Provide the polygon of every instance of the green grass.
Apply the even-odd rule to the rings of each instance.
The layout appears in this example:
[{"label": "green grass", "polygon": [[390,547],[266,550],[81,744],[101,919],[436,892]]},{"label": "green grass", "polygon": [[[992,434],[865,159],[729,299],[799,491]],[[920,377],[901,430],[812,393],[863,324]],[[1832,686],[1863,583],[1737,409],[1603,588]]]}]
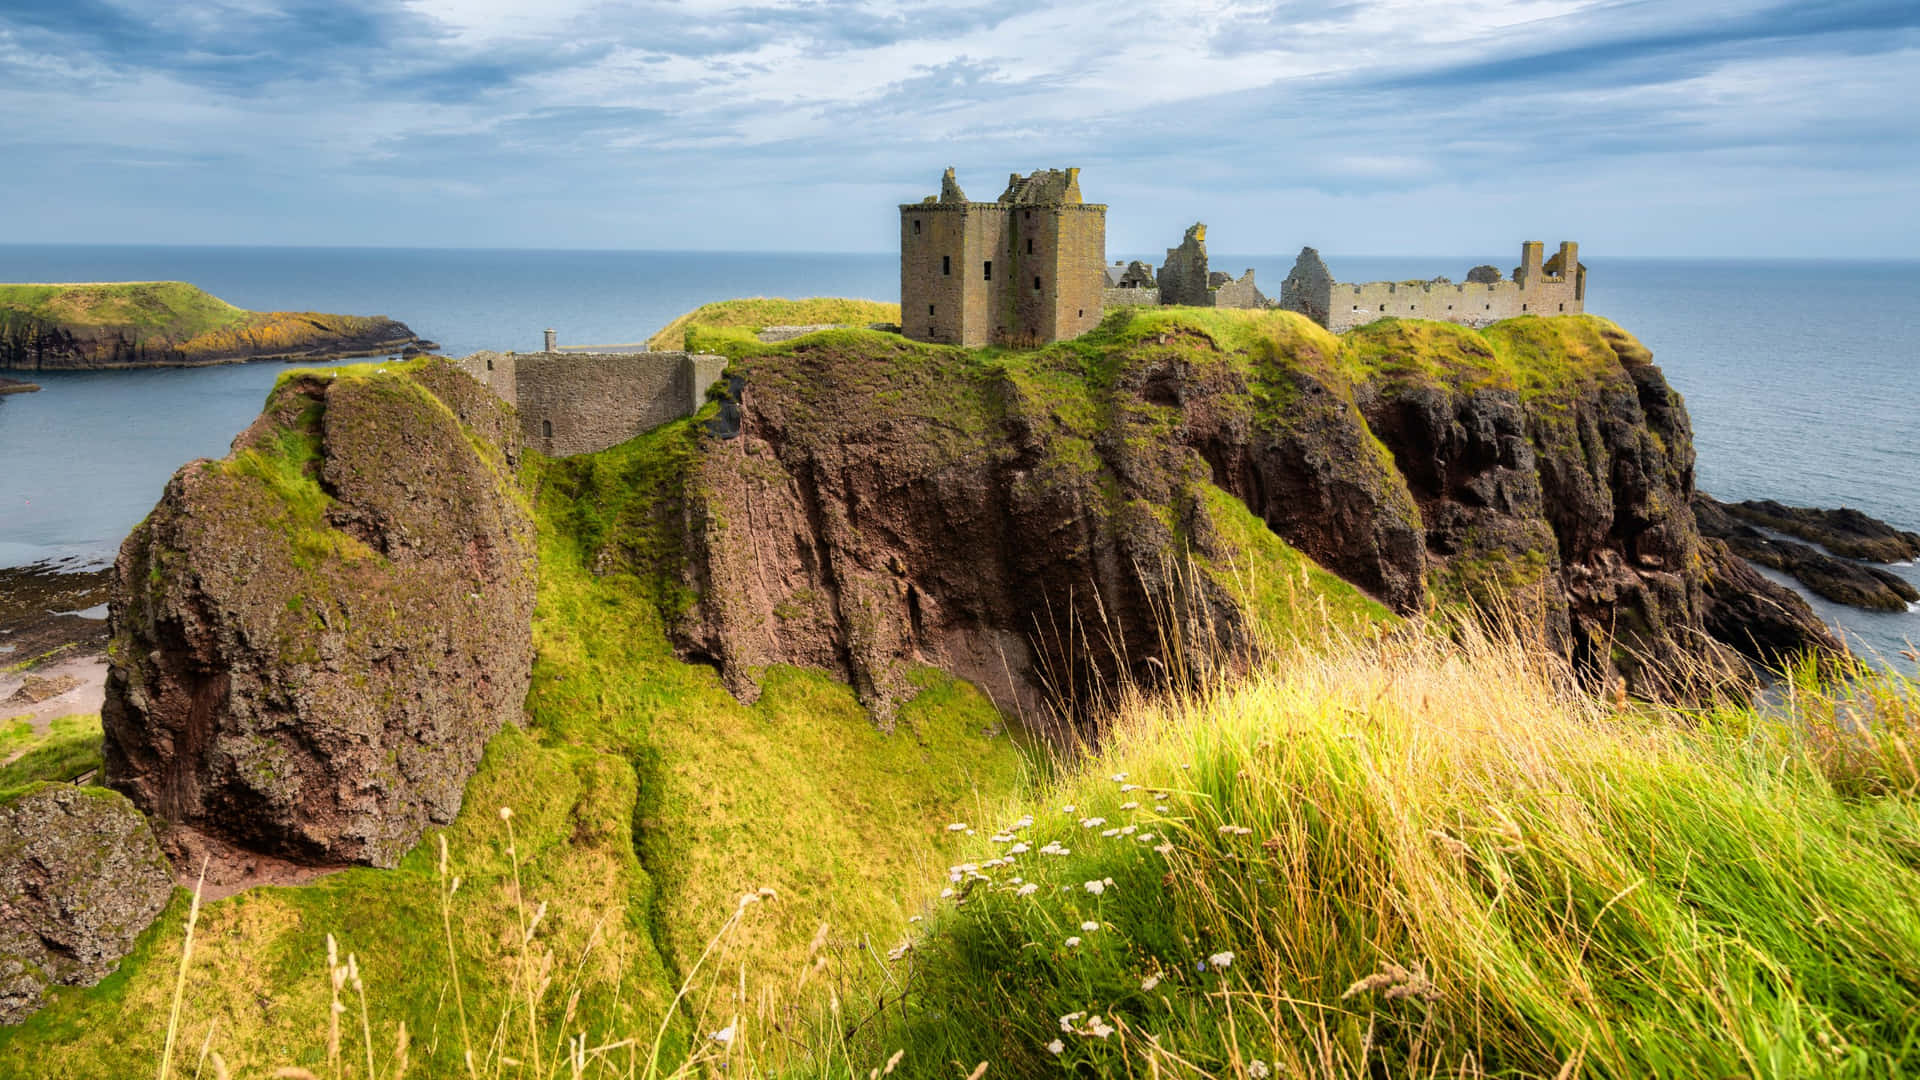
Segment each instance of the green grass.
[{"label": "green grass", "polygon": [[696,327],[743,331],[746,338],[770,326],[822,325],[833,324],[862,327],[877,323],[898,324],[900,319],[899,304],[837,298],[745,298],[709,303],[676,318],[648,339],[649,348],[657,350],[676,350],[693,347],[686,343],[688,331]]},{"label": "green grass", "polygon": [[40,781],[69,781],[101,767],[102,760],[100,719],[97,714],[75,714],[54,719],[46,731],[36,733],[26,721],[12,721],[0,730],[0,769],[0,791],[15,789]]},{"label": "green grass", "polygon": [[[1130,705],[1098,754],[1035,799],[1012,802],[991,817],[1025,845],[1010,865],[992,866],[1011,843],[982,844],[972,859],[989,868],[930,921],[899,968],[914,988],[886,1027],[852,1052],[863,1063],[902,1047],[908,1075],[944,1076],[981,1059],[1009,1075],[1280,1076],[1871,1076],[1907,1074],[1920,1065],[1920,824],[1912,760],[1882,749],[1879,795],[1861,798],[1821,739],[1801,737],[1833,695],[1815,691],[1780,725],[1734,710],[1715,717],[1613,712],[1575,689],[1571,677],[1537,647],[1474,640],[1461,650],[1430,636],[1323,654],[1285,654],[1246,682]],[[1900,681],[1882,691],[1909,719],[1881,740],[1911,736],[1920,687]],[[1041,854],[1054,841],[1071,854]]]},{"label": "green grass", "polygon": [[83,284],[0,284],[0,310],[70,328],[124,328],[135,331],[166,333],[180,340],[242,323],[251,314],[184,282],[128,282]]}]

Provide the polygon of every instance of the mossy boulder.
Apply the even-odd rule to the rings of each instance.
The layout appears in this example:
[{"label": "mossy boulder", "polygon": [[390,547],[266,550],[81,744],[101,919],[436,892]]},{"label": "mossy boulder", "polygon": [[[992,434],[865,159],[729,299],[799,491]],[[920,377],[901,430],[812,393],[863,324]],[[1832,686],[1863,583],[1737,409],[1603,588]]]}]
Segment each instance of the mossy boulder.
[{"label": "mossy boulder", "polygon": [[164,822],[251,851],[305,863],[393,865],[429,823],[451,822],[488,737],[520,716],[530,666],[535,560],[531,518],[507,462],[505,409],[439,359],[409,364],[289,375],[225,460],[192,462],[175,474],[155,511],[122,544],[110,608],[113,639],[104,716],[107,781]]},{"label": "mossy boulder", "polygon": [[13,1024],[40,1008],[48,986],[91,986],[110,974],[168,902],[172,887],[166,861],[145,818],[125,798],[104,789],[42,782],[0,795],[0,1024]]}]

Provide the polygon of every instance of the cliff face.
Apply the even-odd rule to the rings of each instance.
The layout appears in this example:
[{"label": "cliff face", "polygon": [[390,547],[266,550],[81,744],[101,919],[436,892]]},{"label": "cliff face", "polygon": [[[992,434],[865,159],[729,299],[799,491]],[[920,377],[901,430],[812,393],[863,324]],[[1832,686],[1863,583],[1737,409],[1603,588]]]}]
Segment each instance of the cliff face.
[{"label": "cliff face", "polygon": [[174,829],[170,843],[229,844],[305,863],[392,865],[428,823],[451,821],[486,740],[504,723],[518,719],[527,686],[534,579],[532,526],[502,449],[514,430],[508,414],[479,386],[437,360],[401,368],[295,375],[276,388],[265,411],[224,460],[189,463],[176,474],[154,512],[125,540],[116,566],[111,605],[112,659],[103,714],[107,782]]},{"label": "cliff face", "polygon": [[1228,542],[1216,492],[1231,493],[1275,535],[1395,610],[1408,614],[1433,601],[1491,601],[1500,594],[1596,682],[1647,695],[1688,695],[1747,677],[1729,643],[1753,644],[1707,592],[1715,551],[1703,548],[1689,509],[1693,461],[1685,410],[1640,345],[1612,324],[1595,318],[1521,319],[1480,332],[1442,324],[1387,321],[1338,339],[1291,314],[1156,312],[1119,317],[1092,335],[1038,353],[985,359],[860,332],[819,335],[772,349],[717,338],[702,347],[734,350],[733,394],[700,438],[684,500],[692,603],[680,619],[682,649],[715,663],[733,689],[751,697],[758,669],[786,661],[839,670],[883,716],[899,693],[898,669],[921,657],[986,685],[1002,703],[1030,706],[1043,684],[1071,696],[1125,669],[1150,681],[1183,655],[1166,634],[1210,635],[1230,645],[1244,637],[1255,614],[1224,573],[1185,573],[1166,554],[1191,552],[1199,566],[1247,565],[1244,545]]},{"label": "cliff face", "polygon": [[396,352],[421,340],[404,324],[387,318],[304,312],[245,312],[180,281],[58,286],[0,285],[0,369],[41,370],[83,370],[167,366],[197,366],[263,359],[310,360],[380,355]]}]

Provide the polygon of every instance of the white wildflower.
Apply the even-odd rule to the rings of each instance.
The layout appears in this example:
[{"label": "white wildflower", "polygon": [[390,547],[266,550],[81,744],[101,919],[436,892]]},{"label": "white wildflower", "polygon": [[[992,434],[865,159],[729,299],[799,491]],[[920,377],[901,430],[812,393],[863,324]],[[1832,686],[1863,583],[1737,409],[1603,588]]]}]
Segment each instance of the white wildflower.
[{"label": "white wildflower", "polygon": [[1264,1061],[1256,1059],[1249,1062],[1247,1069],[1248,1075],[1252,1080],[1266,1080],[1271,1074],[1270,1069]]},{"label": "white wildflower", "polygon": [[1155,989],[1160,981],[1160,976],[1156,974],[1149,976],[1142,980],[1140,986],[1140,990],[1149,992]]},{"label": "white wildflower", "polygon": [[1121,835],[1133,835],[1138,829],[1137,825],[1130,824],[1121,828],[1119,831]]},{"label": "white wildflower", "polygon": [[1119,772],[1111,776],[1111,780],[1114,782],[1119,783],[1126,781],[1129,774],[1125,772]]},{"label": "white wildflower", "polygon": [[1089,880],[1084,883],[1084,887],[1087,892],[1097,896],[1103,894],[1107,886],[1107,882],[1098,880]]},{"label": "white wildflower", "polygon": [[1076,812],[1077,808],[1075,804],[1068,804],[1062,807],[1062,812],[1068,814],[1073,814]]},{"label": "white wildflower", "polygon": [[1058,1056],[1064,1052],[1064,1043],[1059,1038],[1055,1038],[1047,1045],[1046,1049],[1051,1053]]},{"label": "white wildflower", "polygon": [[709,1039],[724,1045],[730,1043],[735,1035],[735,1024],[730,1025],[710,1034]]},{"label": "white wildflower", "polygon": [[1106,1039],[1116,1030],[1105,1022],[1100,1016],[1089,1017],[1087,1033],[1102,1039]]},{"label": "white wildflower", "polygon": [[944,888],[939,895],[943,899],[951,898],[954,894],[954,889],[950,888]]},{"label": "white wildflower", "polygon": [[1120,807],[1121,810],[1137,810],[1140,804],[1136,801],[1129,801],[1124,803]]},{"label": "white wildflower", "polygon": [[1031,850],[1030,845],[1024,841],[1015,843],[1008,850],[1008,855],[1016,855],[1025,853]]},{"label": "white wildflower", "polygon": [[1064,1033],[1073,1033],[1078,1020],[1086,1015],[1084,1010],[1067,1014],[1059,1018],[1060,1030]]},{"label": "white wildflower", "polygon": [[1155,845],[1154,850],[1158,853],[1164,855],[1171,855],[1174,850],[1174,845],[1170,842]]},{"label": "white wildflower", "polygon": [[964,823],[951,823],[946,826],[948,832],[962,832],[967,830],[968,826]]},{"label": "white wildflower", "polygon": [[1103,817],[1088,817],[1081,819],[1080,824],[1083,828],[1089,829],[1104,825],[1107,820]]},{"label": "white wildflower", "polygon": [[1100,923],[1093,921],[1084,921],[1081,925],[1081,931],[1090,933],[1098,931],[1100,927]]},{"label": "white wildflower", "polygon": [[1002,844],[1014,842],[1015,837],[1011,835],[1003,833],[997,833],[989,837],[991,843]]},{"label": "white wildflower", "polygon": [[1102,836],[1108,838],[1117,837],[1121,831],[1119,828],[1110,828],[1102,831]]},{"label": "white wildflower", "polygon": [[1223,970],[1231,966],[1234,959],[1234,953],[1230,951],[1226,951],[1209,955],[1208,964],[1217,970]]},{"label": "white wildflower", "polygon": [[1021,896],[1031,896],[1039,890],[1039,886],[1034,883],[1027,883],[1022,885],[1016,891],[1016,895]]},{"label": "white wildflower", "polygon": [[1131,791],[1141,790],[1141,786],[1136,784],[1125,784],[1120,789],[1121,793],[1133,792]]},{"label": "white wildflower", "polygon": [[1077,947],[1081,944],[1081,938],[1077,936],[1072,936],[1065,939],[1065,945],[1070,948]]}]

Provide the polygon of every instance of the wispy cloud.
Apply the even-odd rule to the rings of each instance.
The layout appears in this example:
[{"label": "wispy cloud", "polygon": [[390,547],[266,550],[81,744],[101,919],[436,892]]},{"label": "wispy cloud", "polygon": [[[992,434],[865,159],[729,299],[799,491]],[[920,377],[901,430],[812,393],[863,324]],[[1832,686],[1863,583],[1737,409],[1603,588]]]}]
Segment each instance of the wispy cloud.
[{"label": "wispy cloud", "polygon": [[45,210],[14,224],[15,239],[884,249],[892,240],[891,205],[929,192],[948,163],[987,198],[1009,170],[1081,163],[1090,195],[1108,202],[1115,249],[1164,247],[1178,223],[1207,218],[1226,247],[1283,251],[1310,241],[1334,250],[1435,251],[1507,246],[1521,231],[1581,236],[1593,250],[1794,253],[1826,241],[1904,253],[1920,238],[1911,206],[1920,169],[1920,64],[1920,7],[1907,0],[1366,0],[1162,3],[874,3],[545,0],[216,0],[187,7],[158,0],[17,0],[0,11],[0,151],[38,167],[7,170],[0,196]]}]

